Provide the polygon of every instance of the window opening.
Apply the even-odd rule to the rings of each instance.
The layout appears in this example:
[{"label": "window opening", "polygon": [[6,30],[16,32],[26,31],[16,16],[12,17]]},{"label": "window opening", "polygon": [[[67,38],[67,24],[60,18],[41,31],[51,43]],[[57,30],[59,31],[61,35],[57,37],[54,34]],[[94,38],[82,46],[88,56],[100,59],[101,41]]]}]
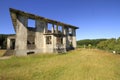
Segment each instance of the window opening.
[{"label": "window opening", "polygon": [[46,36],[46,44],[52,44],[51,40],[51,36]]},{"label": "window opening", "polygon": [[58,26],[58,33],[62,33],[62,26]]},{"label": "window opening", "polygon": [[31,19],[28,19],[28,27],[32,27],[35,28],[35,20]]},{"label": "window opening", "polygon": [[27,48],[30,49],[35,49],[35,34],[34,29],[29,27],[27,31]]},{"label": "window opening", "polygon": [[27,52],[27,55],[30,55],[36,53],[33,51],[29,52]]},{"label": "window opening", "polygon": [[57,44],[63,44],[63,38],[61,37],[57,37]]},{"label": "window opening", "polygon": [[69,35],[72,36],[72,28],[69,28]]},{"label": "window opening", "polygon": [[48,23],[48,27],[47,30],[48,28],[47,32],[50,33],[52,32],[52,24],[50,23]]}]

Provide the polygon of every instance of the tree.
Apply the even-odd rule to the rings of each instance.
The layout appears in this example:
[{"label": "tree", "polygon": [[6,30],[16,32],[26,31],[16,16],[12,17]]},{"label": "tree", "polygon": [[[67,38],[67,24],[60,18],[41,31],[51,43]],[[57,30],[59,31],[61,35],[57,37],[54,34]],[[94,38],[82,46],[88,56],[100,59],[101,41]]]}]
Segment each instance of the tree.
[{"label": "tree", "polygon": [[85,40],[81,40],[77,41],[77,45],[80,47],[84,48],[86,44],[87,47],[90,43],[91,44],[93,48],[97,47],[97,45],[99,42],[107,40],[108,39],[83,39]]}]

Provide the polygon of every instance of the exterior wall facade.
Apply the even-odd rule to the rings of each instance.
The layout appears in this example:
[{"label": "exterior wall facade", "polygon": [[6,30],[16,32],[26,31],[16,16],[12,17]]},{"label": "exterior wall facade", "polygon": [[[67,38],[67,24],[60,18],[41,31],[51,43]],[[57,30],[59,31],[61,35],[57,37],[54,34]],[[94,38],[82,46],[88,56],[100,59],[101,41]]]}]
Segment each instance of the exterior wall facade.
[{"label": "exterior wall facade", "polygon": [[[22,11],[18,11],[18,12],[22,13],[18,15],[17,13],[16,16],[14,11],[17,11],[15,10],[12,11],[14,12],[11,12],[11,16],[13,21],[14,28],[16,32],[15,43],[15,52],[17,56],[26,55],[31,52],[38,53],[52,53],[57,52],[55,53],[62,52],[66,52],[66,51],[71,49],[71,47],[76,48],[76,28],[72,27],[70,27],[62,23],[54,23],[56,22],[49,20],[51,21],[49,21],[45,19],[41,19],[41,17],[36,18],[32,18],[37,16],[28,17],[30,16],[25,13],[20,12]],[[28,27],[28,19],[31,19],[31,17],[34,21],[35,19],[35,26],[34,28]],[[10,39],[8,38],[7,42],[9,43],[7,45],[9,50],[10,46]],[[69,27],[70,28],[72,32],[70,33]],[[26,15],[23,15],[24,14]],[[49,27],[51,28],[48,28]]]}]

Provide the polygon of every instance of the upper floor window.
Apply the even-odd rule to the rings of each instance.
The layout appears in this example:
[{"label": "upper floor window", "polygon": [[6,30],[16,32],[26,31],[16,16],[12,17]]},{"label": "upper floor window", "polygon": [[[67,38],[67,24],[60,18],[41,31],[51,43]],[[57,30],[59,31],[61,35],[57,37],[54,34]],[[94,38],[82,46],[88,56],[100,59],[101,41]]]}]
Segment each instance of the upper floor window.
[{"label": "upper floor window", "polygon": [[72,36],[72,28],[69,28],[69,35]]},{"label": "upper floor window", "polygon": [[62,33],[62,26],[58,26],[58,33]]},{"label": "upper floor window", "polygon": [[28,27],[32,27],[35,28],[35,20],[31,19],[28,19]]},{"label": "upper floor window", "polygon": [[53,24],[49,23],[47,25],[47,33],[51,33],[52,31],[52,25]]}]

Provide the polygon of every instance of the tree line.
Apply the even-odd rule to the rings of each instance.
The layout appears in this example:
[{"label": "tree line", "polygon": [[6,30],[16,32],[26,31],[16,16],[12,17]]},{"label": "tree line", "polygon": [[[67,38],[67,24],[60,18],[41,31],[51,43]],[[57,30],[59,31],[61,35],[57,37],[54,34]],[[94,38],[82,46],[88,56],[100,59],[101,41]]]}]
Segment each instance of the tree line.
[{"label": "tree line", "polygon": [[[115,39],[117,38],[105,39],[90,39],[78,40],[77,43],[77,47],[82,48],[96,48],[105,50],[114,51],[112,50],[119,52],[120,54],[120,36],[119,38]],[[7,43],[7,37],[11,35],[14,35],[12,34],[6,34],[8,35],[4,34],[0,34],[0,49],[6,49],[7,45],[6,47]]]},{"label": "tree line", "polygon": [[120,50],[120,36],[119,38],[115,39],[117,38],[105,39],[86,39],[77,41],[77,46],[80,48],[96,48],[104,50],[113,51],[117,51],[119,54]]},{"label": "tree line", "polygon": [[85,40],[81,40],[77,41],[77,46],[81,48],[89,48],[87,47],[91,45],[92,48],[96,48],[98,43],[103,42],[101,41],[106,41],[108,39],[83,39]]}]

